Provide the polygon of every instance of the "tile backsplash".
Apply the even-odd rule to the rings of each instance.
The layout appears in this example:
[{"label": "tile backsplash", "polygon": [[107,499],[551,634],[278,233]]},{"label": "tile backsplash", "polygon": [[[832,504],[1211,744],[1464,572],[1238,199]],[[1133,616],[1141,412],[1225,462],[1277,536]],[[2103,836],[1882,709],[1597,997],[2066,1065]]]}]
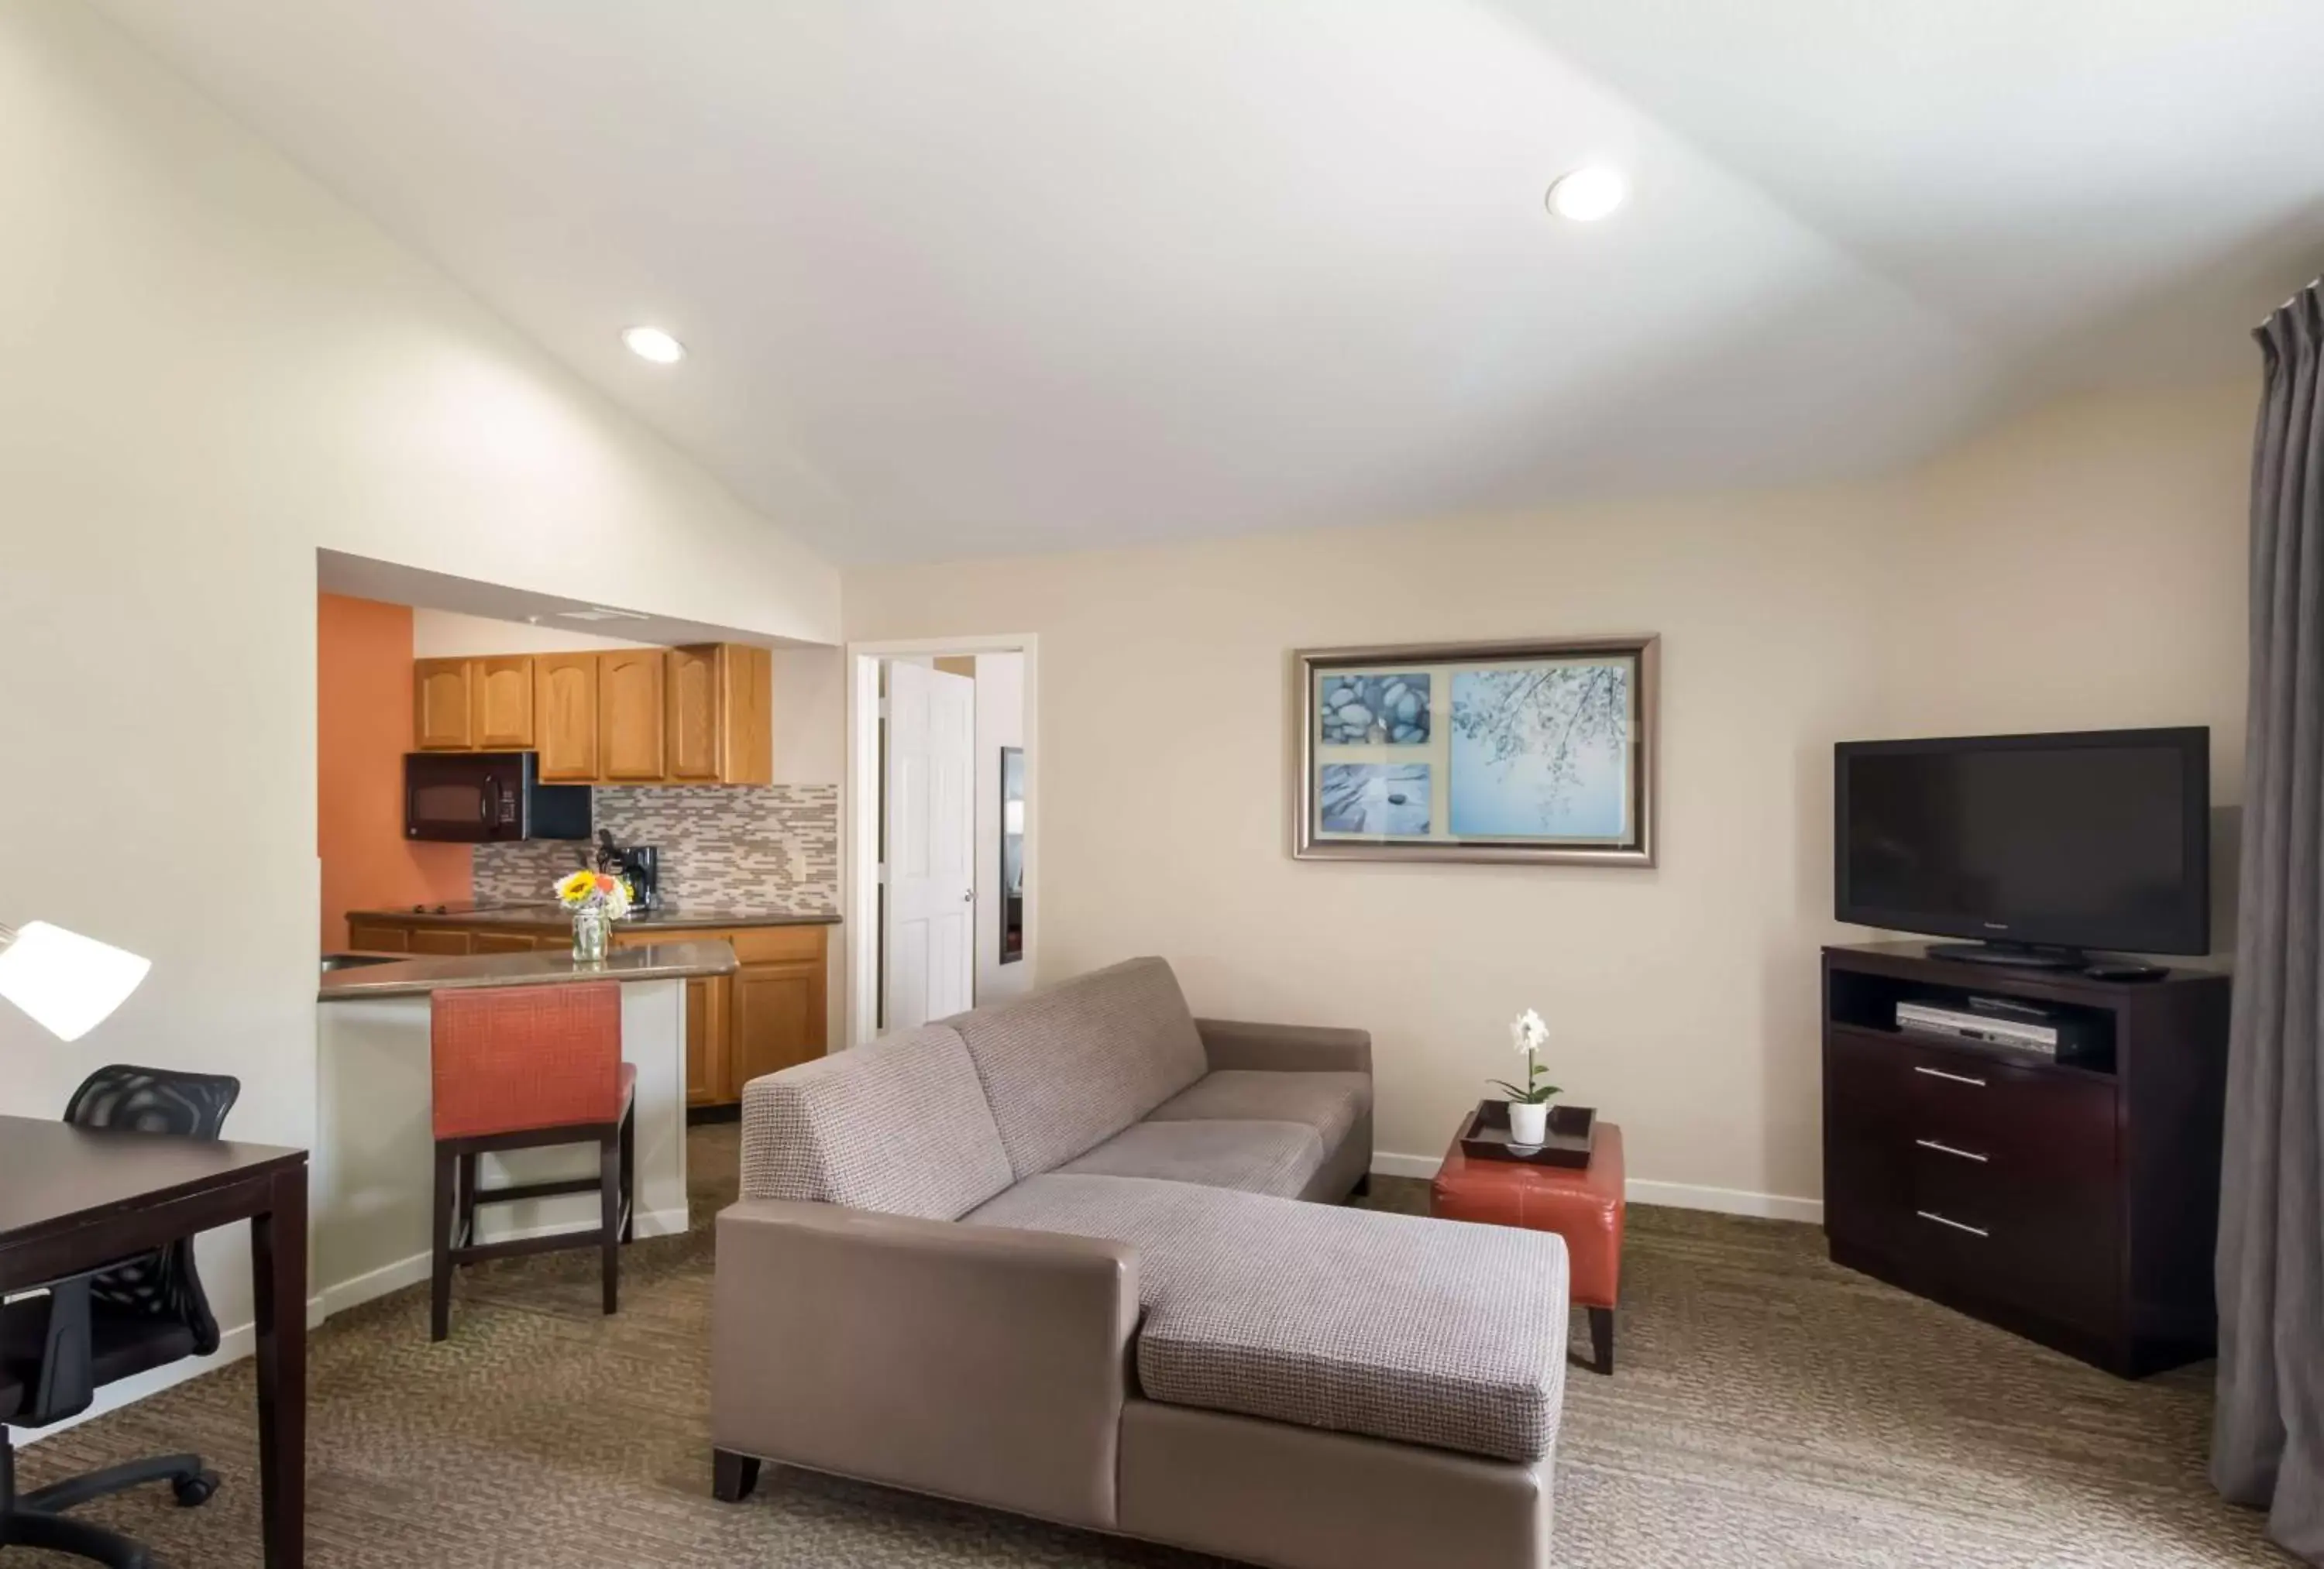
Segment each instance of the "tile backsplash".
[{"label": "tile backsplash", "polygon": [[[666,904],[795,913],[819,913],[835,908],[838,901],[838,785],[596,786],[594,821],[619,843],[659,846],[661,897]],[[553,881],[583,862],[586,847],[568,842],[529,841],[517,844],[476,846],[473,853],[473,892],[478,903],[533,902],[547,898]]]}]

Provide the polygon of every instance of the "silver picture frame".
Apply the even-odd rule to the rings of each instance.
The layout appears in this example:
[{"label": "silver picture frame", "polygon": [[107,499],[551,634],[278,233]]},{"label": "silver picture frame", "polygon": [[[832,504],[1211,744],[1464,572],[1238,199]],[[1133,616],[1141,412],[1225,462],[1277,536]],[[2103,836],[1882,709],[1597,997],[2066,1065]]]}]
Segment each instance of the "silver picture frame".
[{"label": "silver picture frame", "polygon": [[[1351,647],[1294,650],[1289,660],[1294,728],[1289,789],[1295,859],[1554,864],[1651,867],[1656,864],[1658,636],[1638,635]],[[1616,665],[1628,672],[1623,736],[1609,733],[1600,743],[1601,757],[1618,753],[1622,772],[1618,785],[1600,785],[1599,795],[1620,798],[1619,831],[1583,834],[1454,831],[1457,738],[1474,733],[1455,728],[1453,688],[1462,680],[1481,680],[1527,665]],[[1326,713],[1325,679],[1337,673],[1351,706]],[[1526,761],[1523,744],[1513,738],[1498,742],[1503,772]],[[1608,674],[1600,684],[1610,691],[1618,678]],[[1341,827],[1325,826],[1336,811]]]}]

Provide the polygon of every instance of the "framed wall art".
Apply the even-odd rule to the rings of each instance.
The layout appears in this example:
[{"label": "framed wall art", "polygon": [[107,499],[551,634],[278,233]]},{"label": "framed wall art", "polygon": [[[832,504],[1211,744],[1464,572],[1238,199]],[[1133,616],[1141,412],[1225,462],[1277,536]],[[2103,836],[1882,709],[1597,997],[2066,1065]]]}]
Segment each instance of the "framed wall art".
[{"label": "framed wall art", "polygon": [[1657,638],[1637,637],[1297,650],[1293,656],[1296,737],[1293,787],[1296,858],[1585,863],[1653,866]]}]

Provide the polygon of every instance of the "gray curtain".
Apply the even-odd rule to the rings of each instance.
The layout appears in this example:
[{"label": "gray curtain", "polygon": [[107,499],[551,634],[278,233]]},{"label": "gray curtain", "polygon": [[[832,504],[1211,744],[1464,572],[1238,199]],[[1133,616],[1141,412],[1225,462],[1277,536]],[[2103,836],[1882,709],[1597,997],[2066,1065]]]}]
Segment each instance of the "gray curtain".
[{"label": "gray curtain", "polygon": [[2319,344],[2324,339],[2324,280],[2290,301],[2257,331],[2266,375],[2254,461],[2250,541],[2250,665],[2243,845],[2217,1281],[2221,1330],[2211,1476],[2225,1497],[2270,1510],[2269,1535],[2311,1563],[2324,1564],[2324,401],[2319,401]]}]

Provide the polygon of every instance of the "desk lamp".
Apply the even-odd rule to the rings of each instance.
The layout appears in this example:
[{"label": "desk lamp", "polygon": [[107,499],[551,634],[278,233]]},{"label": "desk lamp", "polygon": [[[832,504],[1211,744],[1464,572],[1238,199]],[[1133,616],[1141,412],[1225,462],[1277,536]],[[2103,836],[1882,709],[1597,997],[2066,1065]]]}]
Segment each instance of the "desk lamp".
[{"label": "desk lamp", "polygon": [[0,995],[64,1041],[74,1041],[112,1014],[141,983],[152,967],[149,959],[51,924],[35,921],[18,930],[0,923]]}]

